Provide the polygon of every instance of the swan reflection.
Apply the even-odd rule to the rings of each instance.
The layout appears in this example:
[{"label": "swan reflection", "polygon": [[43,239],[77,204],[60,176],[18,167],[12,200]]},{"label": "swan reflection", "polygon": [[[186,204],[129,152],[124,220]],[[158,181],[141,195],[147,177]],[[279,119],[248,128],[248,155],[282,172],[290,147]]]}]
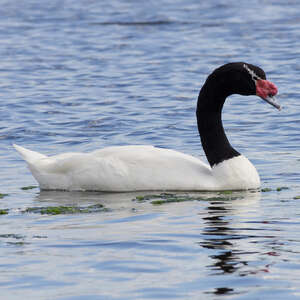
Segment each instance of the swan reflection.
[{"label": "swan reflection", "polygon": [[[239,241],[249,238],[249,236],[246,231],[250,230],[247,224],[239,219],[244,218],[249,213],[249,209],[254,206],[259,204],[261,196],[260,192],[248,192],[244,193],[241,193],[239,197],[231,200],[214,200],[209,202],[203,217],[205,225],[202,232],[203,240],[199,243],[203,248],[213,250],[209,257],[212,261],[206,267],[212,272],[211,275],[233,274],[248,264],[247,257],[245,254],[250,254],[250,250],[245,250],[245,246]],[[233,287],[216,287],[212,293],[217,294],[230,294],[234,292]]]}]

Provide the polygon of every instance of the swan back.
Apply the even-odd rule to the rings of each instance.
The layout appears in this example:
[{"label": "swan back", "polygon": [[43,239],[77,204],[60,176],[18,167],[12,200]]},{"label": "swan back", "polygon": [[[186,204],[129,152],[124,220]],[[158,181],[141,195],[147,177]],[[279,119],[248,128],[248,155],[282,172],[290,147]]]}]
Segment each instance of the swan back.
[{"label": "swan back", "polygon": [[[36,155],[34,159],[26,160],[29,156],[23,155],[32,173],[40,185],[41,189],[78,190],[124,191],[153,190],[211,190],[216,188],[216,182],[212,175],[211,168],[200,160],[192,156],[172,150],[159,148],[151,146],[120,146],[118,147],[109,147],[89,153],[66,153],[50,157],[43,155]],[[28,154],[34,152],[21,147],[23,152],[29,151]]]}]

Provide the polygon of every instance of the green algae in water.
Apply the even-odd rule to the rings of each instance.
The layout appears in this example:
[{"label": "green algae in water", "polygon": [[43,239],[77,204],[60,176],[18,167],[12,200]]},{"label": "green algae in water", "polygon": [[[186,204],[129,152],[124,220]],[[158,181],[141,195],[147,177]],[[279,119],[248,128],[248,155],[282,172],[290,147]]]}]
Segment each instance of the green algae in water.
[{"label": "green algae in water", "polygon": [[151,201],[151,204],[156,205],[160,205],[168,203],[174,203],[190,201],[194,201],[193,199],[185,198],[170,197],[170,198],[158,200],[155,200]]},{"label": "green algae in water", "polygon": [[167,197],[173,197],[174,195],[175,194],[167,193],[162,193],[160,194],[153,194],[141,196],[140,194],[140,196],[136,196],[136,198],[132,200],[134,201],[141,202],[146,202],[144,201],[155,199],[159,199]]},{"label": "green algae in water", "polygon": [[[284,186],[282,187],[277,187],[276,190],[278,193],[280,191],[289,189],[289,188]],[[269,188],[263,188],[262,187],[261,192],[269,192],[274,190],[270,188]]]},{"label": "green algae in water", "polygon": [[67,214],[71,214],[76,212],[75,208],[74,207],[60,206],[54,207],[54,206],[52,207],[36,207],[28,208],[24,211],[30,213],[37,213],[50,215]]},{"label": "green algae in water", "polygon": [[219,192],[220,196],[205,198],[207,197],[199,196],[198,197],[187,195],[189,194],[183,195],[178,195],[170,193],[165,193],[150,195],[141,196],[137,196],[133,201],[142,202],[144,202],[148,200],[153,205],[161,205],[169,203],[175,203],[191,201],[219,201],[234,200],[240,198],[231,196],[233,193],[233,191],[225,191],[223,192]]},{"label": "green algae in water", "polygon": [[0,193],[0,199],[1,199],[9,195],[9,194]]},{"label": "green algae in water", "polygon": [[21,188],[23,190],[29,190],[37,188],[39,186],[35,186],[31,185],[30,186],[26,186]]},{"label": "green algae in water", "polygon": [[73,206],[58,206],[38,207],[30,207],[24,210],[23,213],[38,213],[44,215],[50,215],[71,214],[77,214],[88,213],[105,212],[110,210],[106,208],[101,204],[94,204],[96,205],[85,206],[87,207]]},{"label": "green algae in water", "polygon": [[219,194],[228,195],[234,194],[232,193],[234,192],[230,190],[227,190],[219,192]]},{"label": "green algae in water", "polygon": [[[159,205],[172,202],[180,202],[187,201],[184,199],[179,199],[175,194],[167,193],[162,193],[160,194],[153,194],[142,196],[136,196],[136,198],[132,200],[134,201],[141,202],[145,202],[151,200],[151,204],[155,205]],[[156,200],[153,199],[158,199]]]},{"label": "green algae in water", "polygon": [[0,215],[4,215],[8,214],[9,210],[7,209],[0,209]]},{"label": "green algae in water", "polygon": [[264,188],[260,190],[262,191],[260,192],[269,192],[273,190],[270,188]]},{"label": "green algae in water", "polygon": [[[94,213],[111,211],[107,208],[106,208],[101,204],[94,204],[96,205],[85,206],[87,207],[73,206],[59,206],[37,207],[29,207],[24,210],[20,211],[23,213],[36,213],[44,215],[52,215],[69,214],[73,214]],[[9,209],[0,209],[0,215],[6,215],[9,213]]]},{"label": "green algae in water", "polygon": [[276,191],[280,191],[290,189],[287,187],[278,187],[277,186]]},{"label": "green algae in water", "polygon": [[144,197],[145,196],[136,196],[136,198],[134,200],[141,202],[145,200]]}]

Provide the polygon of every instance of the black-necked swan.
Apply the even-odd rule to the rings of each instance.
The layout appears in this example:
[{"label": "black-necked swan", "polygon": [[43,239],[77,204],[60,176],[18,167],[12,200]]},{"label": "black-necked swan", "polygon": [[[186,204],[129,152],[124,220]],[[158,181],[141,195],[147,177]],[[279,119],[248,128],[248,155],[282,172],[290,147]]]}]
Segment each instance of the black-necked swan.
[{"label": "black-necked swan", "polygon": [[87,190],[116,192],[123,191],[167,190],[172,191],[207,191],[256,189],[260,187],[260,178],[255,168],[249,160],[238,152],[230,145],[223,128],[221,117],[222,108],[227,97],[233,94],[248,95],[257,95],[280,110],[280,106],[273,97],[278,93],[275,85],[266,79],[265,72],[260,68],[251,64],[240,62],[224,64],[212,72],[208,77],[199,94],[196,113],[199,133],[201,138],[202,145],[210,166],[195,157],[172,150],[159,148],[152,146],[124,146],[110,147],[94,151],[90,153],[66,153],[50,157],[24,148],[17,145],[13,145],[26,161],[33,175],[38,182],[41,189],[54,190]]}]

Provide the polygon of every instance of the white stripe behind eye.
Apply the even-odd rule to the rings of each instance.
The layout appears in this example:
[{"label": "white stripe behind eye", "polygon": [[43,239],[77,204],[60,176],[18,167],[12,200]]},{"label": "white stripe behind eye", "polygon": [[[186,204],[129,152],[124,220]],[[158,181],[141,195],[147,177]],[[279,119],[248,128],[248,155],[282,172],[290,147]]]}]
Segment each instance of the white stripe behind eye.
[{"label": "white stripe behind eye", "polygon": [[262,80],[262,78],[261,78],[252,70],[245,64],[243,66],[248,72],[251,76],[252,80],[256,83],[257,80]]}]

